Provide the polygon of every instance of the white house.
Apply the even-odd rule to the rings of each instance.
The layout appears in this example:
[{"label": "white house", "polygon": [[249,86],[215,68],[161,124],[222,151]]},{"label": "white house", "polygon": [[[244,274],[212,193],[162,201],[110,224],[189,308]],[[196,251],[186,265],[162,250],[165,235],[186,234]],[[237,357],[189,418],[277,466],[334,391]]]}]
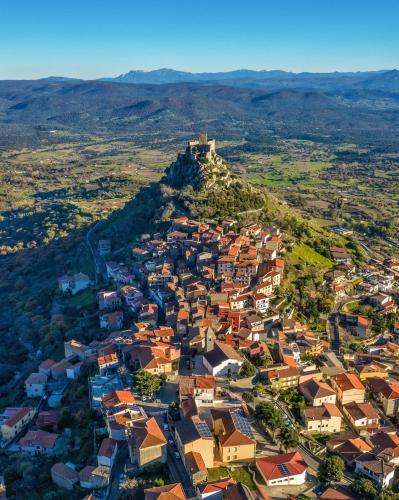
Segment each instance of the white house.
[{"label": "white house", "polygon": [[256,459],[256,467],[266,483],[267,486],[291,486],[304,484],[306,480],[306,472],[308,467],[302,456],[299,452],[293,452],[291,453],[268,456]]},{"label": "white house", "polygon": [[203,363],[208,372],[215,376],[229,376],[238,374],[244,361],[240,354],[230,345],[217,341],[215,341],[214,347],[211,351],[207,352],[203,355]]},{"label": "white house", "polygon": [[118,448],[118,444],[117,441],[111,438],[105,438],[102,442],[99,451],[97,455],[97,462],[99,466],[106,466],[112,468],[114,463]]},{"label": "white house", "polygon": [[25,382],[25,389],[27,397],[30,398],[41,397],[45,395],[45,389],[47,380],[47,376],[43,373],[31,373]]},{"label": "white house", "polygon": [[375,482],[380,489],[386,488],[392,484],[394,480],[395,470],[395,466],[387,462],[372,452],[366,452],[355,459],[355,473],[359,475],[364,476]]}]

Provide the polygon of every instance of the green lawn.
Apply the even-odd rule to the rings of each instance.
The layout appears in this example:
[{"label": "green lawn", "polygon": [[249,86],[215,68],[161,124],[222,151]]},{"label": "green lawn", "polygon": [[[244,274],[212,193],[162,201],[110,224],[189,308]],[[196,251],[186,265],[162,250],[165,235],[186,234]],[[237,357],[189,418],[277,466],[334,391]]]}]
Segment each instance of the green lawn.
[{"label": "green lawn", "polygon": [[256,490],[256,486],[253,480],[252,475],[246,467],[236,467],[238,468],[231,469],[230,472],[231,477],[236,480],[236,481],[245,485],[251,490]]},{"label": "green lawn", "polygon": [[208,481],[213,481],[225,478],[227,478],[230,476],[229,471],[226,467],[217,467],[213,468],[209,468],[208,471]]},{"label": "green lawn", "polygon": [[294,246],[292,250],[292,254],[301,260],[305,262],[310,265],[320,266],[327,268],[331,268],[335,265],[332,260],[325,257],[319,253],[309,246],[304,243],[301,243]]}]

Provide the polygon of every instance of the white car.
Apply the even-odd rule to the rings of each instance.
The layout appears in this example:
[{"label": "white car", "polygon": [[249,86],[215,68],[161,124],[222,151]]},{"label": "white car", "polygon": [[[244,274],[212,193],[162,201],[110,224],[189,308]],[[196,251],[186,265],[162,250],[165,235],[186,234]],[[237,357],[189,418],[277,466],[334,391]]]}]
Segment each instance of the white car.
[{"label": "white car", "polygon": [[168,431],[169,429],[169,427],[167,423],[164,423],[163,427],[165,431]]},{"label": "white car", "polygon": [[181,459],[179,452],[176,451],[175,454],[175,458],[179,460]]}]

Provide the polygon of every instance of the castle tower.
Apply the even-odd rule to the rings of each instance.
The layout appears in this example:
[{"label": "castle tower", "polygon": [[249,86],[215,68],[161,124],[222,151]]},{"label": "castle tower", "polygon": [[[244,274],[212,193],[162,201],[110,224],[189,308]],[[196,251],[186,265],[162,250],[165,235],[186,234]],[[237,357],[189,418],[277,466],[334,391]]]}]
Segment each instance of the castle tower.
[{"label": "castle tower", "polygon": [[209,352],[213,350],[214,348],[215,339],[216,339],[214,331],[211,327],[208,327],[205,332],[205,352]]}]

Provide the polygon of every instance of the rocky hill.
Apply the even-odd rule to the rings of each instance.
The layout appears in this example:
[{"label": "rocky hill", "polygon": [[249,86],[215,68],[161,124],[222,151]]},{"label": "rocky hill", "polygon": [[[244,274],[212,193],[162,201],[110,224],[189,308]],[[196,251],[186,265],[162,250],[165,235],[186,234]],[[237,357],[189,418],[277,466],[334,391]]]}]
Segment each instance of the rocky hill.
[{"label": "rocky hill", "polygon": [[179,154],[176,160],[167,168],[163,182],[175,188],[180,188],[191,185],[197,191],[204,189],[210,190],[211,189],[228,188],[234,183],[238,182],[237,176],[233,175],[230,168],[223,158],[217,154],[214,140],[208,140],[205,134],[200,134],[199,141],[189,141],[185,153]]}]

